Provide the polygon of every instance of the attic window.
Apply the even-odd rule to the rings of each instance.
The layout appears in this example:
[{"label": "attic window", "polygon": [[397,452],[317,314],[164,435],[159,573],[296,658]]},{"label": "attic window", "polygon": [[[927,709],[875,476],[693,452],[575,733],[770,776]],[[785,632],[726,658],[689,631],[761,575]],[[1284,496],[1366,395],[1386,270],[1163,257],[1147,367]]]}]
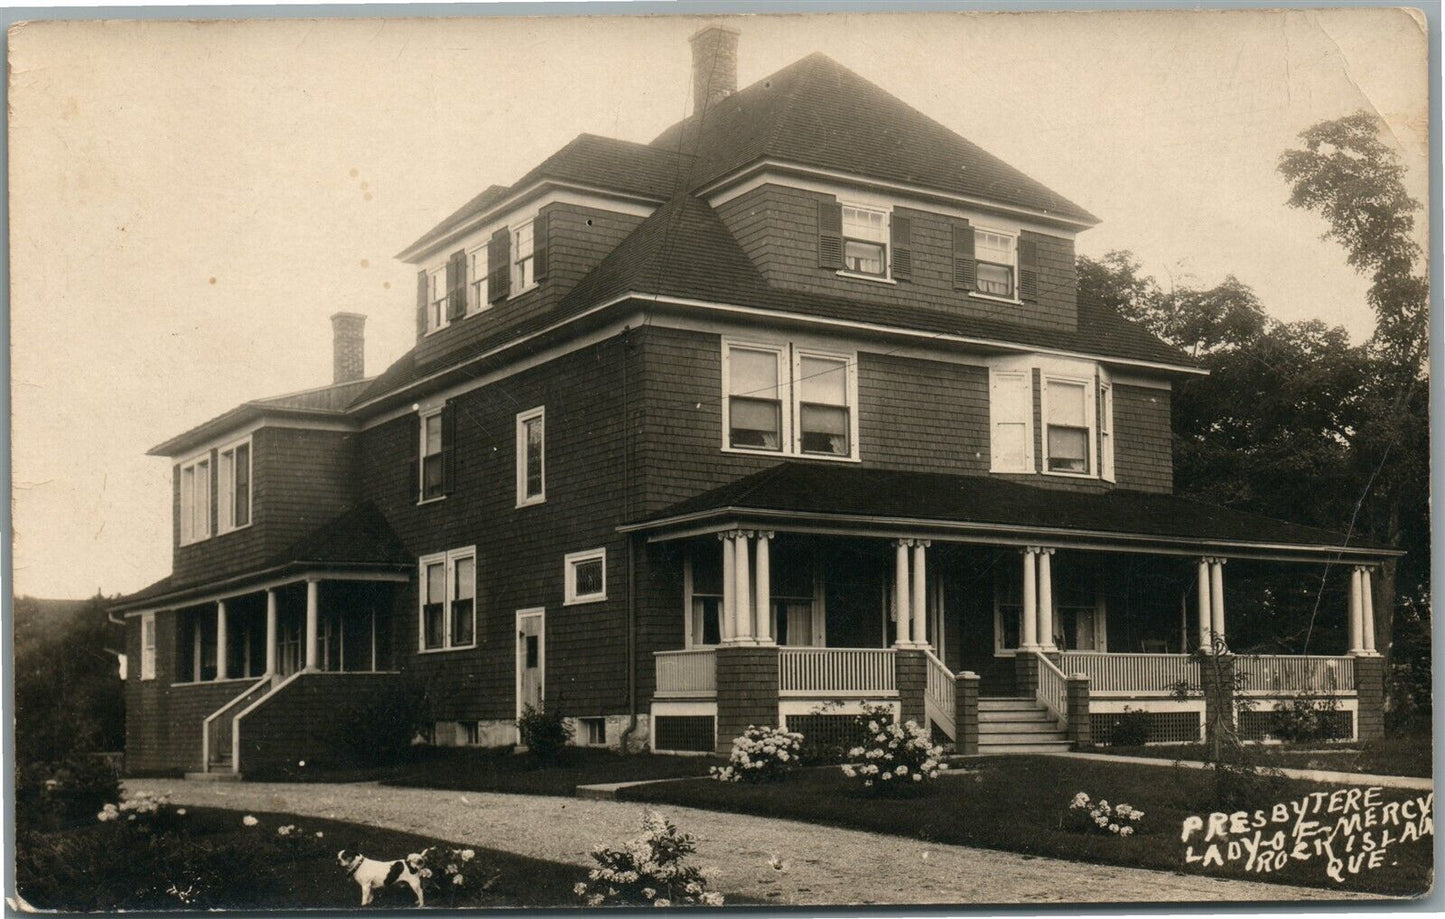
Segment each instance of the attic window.
[{"label": "attic window", "polygon": [[884,211],[844,205],[842,209],[842,222],[844,241],[844,269],[853,273],[885,278],[887,271],[887,215]]},{"label": "attic window", "polygon": [[467,251],[467,313],[471,314],[485,309],[490,305],[488,295],[488,261],[487,244],[482,244]]},{"label": "attic window", "polygon": [[512,248],[512,271],[511,284],[514,296],[536,285],[534,253],[534,223],[529,221],[513,229]]},{"label": "attic window", "polygon": [[447,322],[448,290],[446,272],[446,265],[442,266],[428,273],[428,329],[433,331],[444,327]]},{"label": "attic window", "polygon": [[980,293],[1005,298],[1013,298],[1015,294],[1015,271],[1016,265],[1015,238],[1011,235],[991,230],[977,229],[975,236],[975,250],[977,262],[977,288]]}]

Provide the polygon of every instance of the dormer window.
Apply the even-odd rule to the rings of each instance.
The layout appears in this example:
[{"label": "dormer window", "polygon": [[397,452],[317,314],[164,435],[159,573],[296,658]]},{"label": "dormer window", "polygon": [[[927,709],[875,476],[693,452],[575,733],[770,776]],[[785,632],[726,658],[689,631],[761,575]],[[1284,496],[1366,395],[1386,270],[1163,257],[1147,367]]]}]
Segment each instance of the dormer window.
[{"label": "dormer window", "polygon": [[252,475],[250,438],[219,450],[218,499],[219,527],[217,532],[224,533],[247,526],[251,523],[251,481]]},{"label": "dormer window", "polygon": [[534,252],[534,226],[531,220],[513,229],[511,250],[512,254],[511,279],[512,295],[514,296],[534,286],[536,282]]},{"label": "dormer window", "polygon": [[184,545],[209,538],[211,534],[210,496],[211,492],[211,469],[208,453],[195,460],[181,465],[179,473],[180,543]]},{"label": "dormer window", "polygon": [[975,256],[977,260],[977,290],[986,295],[1012,299],[1015,295],[1016,251],[1016,238],[1012,235],[993,230],[978,228],[975,233]]},{"label": "dormer window", "polygon": [[445,327],[447,320],[448,297],[447,272],[445,264],[428,273],[428,328],[433,331]]},{"label": "dormer window", "polygon": [[842,223],[844,242],[844,262],[845,270],[852,273],[886,278],[888,263],[887,243],[888,239],[887,215],[885,211],[845,205],[842,209]]},{"label": "dormer window", "polygon": [[467,300],[466,309],[468,314],[476,313],[489,307],[488,288],[488,269],[487,244],[482,244],[468,250],[466,255],[467,277]]}]

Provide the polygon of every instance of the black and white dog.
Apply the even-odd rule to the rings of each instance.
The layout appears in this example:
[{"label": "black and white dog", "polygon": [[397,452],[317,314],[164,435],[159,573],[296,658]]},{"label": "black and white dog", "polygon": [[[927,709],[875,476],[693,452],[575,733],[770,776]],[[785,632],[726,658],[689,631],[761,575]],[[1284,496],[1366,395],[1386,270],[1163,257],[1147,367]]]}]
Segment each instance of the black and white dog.
[{"label": "black and white dog", "polygon": [[418,907],[425,905],[419,869],[425,853],[414,853],[401,860],[383,861],[368,858],[358,853],[342,850],[337,853],[337,861],[358,884],[361,890],[361,907],[371,903],[376,891],[393,886],[405,885],[412,889]]}]

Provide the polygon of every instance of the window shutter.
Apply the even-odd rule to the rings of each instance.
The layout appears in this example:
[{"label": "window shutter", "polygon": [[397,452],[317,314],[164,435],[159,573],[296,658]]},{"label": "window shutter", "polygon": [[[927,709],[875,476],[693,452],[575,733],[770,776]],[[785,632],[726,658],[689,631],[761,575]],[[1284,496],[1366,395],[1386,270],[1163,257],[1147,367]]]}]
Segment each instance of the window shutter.
[{"label": "window shutter", "polygon": [[842,206],[835,201],[818,201],[818,246],[820,267],[838,270],[844,268],[842,228]]},{"label": "window shutter", "polygon": [[549,229],[548,213],[542,212],[533,220],[533,257],[534,279],[539,282],[545,279],[549,265],[549,252],[548,247]]},{"label": "window shutter", "polygon": [[1038,296],[1037,248],[1037,240],[1021,233],[1018,242],[1018,282],[1020,300],[1035,302]]},{"label": "window shutter", "polygon": [[991,374],[989,407],[990,425],[991,469],[995,472],[1027,472],[1033,468],[1030,429],[1032,409],[1032,375],[1026,371],[996,371]]},{"label": "window shutter", "polygon": [[892,251],[892,277],[897,278],[912,278],[912,245],[911,218],[902,217],[895,215],[891,216],[890,229],[890,240]]},{"label": "window shutter", "polygon": [[504,226],[493,233],[488,245],[488,264],[489,268],[488,289],[490,303],[497,303],[507,298],[510,292],[510,230]]},{"label": "window shutter", "polygon": [[466,308],[465,295],[466,273],[465,250],[459,250],[450,256],[447,264],[446,273],[448,296],[448,320],[458,320],[465,316]]},{"label": "window shutter", "polygon": [[442,443],[441,459],[442,467],[442,489],[444,494],[453,493],[455,482],[456,448],[456,413],[454,401],[448,401],[441,411]]},{"label": "window shutter", "polygon": [[970,290],[976,289],[976,265],[973,228],[966,222],[953,224],[953,285],[955,289]]},{"label": "window shutter", "polygon": [[427,310],[428,284],[428,279],[426,270],[420,270],[418,274],[417,299],[416,309],[417,331],[418,338],[425,336],[428,330],[428,314]]}]

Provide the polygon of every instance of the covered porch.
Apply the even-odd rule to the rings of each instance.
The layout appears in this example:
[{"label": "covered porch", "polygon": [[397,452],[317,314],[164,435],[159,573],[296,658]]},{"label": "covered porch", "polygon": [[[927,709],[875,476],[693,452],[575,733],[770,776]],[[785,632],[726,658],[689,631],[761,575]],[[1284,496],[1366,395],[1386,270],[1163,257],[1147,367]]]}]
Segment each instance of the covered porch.
[{"label": "covered porch", "polygon": [[[946,520],[950,500],[918,501],[936,515],[908,520],[850,511],[849,503],[878,504],[864,485],[942,485],[955,499],[966,477],[922,476],[848,469],[825,475],[833,487],[822,491],[798,489],[800,474],[774,474],[775,488],[752,488],[745,507],[734,497],[712,515],[696,509],[635,528],[651,543],[672,545],[683,569],[676,648],[654,654],[654,742],[704,745],[702,720],[712,716],[717,750],[730,744],[730,659],[748,660],[745,672],[753,687],[776,684],[769,722],[822,728],[821,716],[844,716],[864,701],[887,704],[907,717],[927,720],[958,747],[1106,742],[1114,716],[1126,709],[1149,711],[1154,743],[1201,739],[1210,688],[1200,672],[1199,647],[1215,651],[1239,674],[1233,687],[1257,704],[1239,723],[1244,735],[1264,739],[1275,703],[1302,695],[1328,698],[1343,737],[1367,735],[1376,728],[1373,714],[1360,715],[1360,670],[1371,681],[1380,664],[1373,637],[1373,550],[1340,549],[1333,535],[1245,515],[1162,496],[1046,493],[1054,521],[1071,524],[1070,515],[1142,498],[1173,527],[1199,526],[1198,537],[1159,533],[1155,515],[1138,514],[1132,532],[1052,525],[1028,518],[1033,494],[993,521],[977,503]],[[1279,584],[1305,583],[1318,597],[1307,635],[1289,634],[1279,620]],[[1021,699],[1043,711],[1046,730],[1035,731],[991,710],[1022,710]],[[1293,544],[1265,543],[1271,527],[1288,528]],[[768,705],[753,700],[745,717],[760,724]],[[1045,490],[986,480],[987,487],[1034,493]],[[689,718],[687,737],[674,730],[673,715]]]}]

